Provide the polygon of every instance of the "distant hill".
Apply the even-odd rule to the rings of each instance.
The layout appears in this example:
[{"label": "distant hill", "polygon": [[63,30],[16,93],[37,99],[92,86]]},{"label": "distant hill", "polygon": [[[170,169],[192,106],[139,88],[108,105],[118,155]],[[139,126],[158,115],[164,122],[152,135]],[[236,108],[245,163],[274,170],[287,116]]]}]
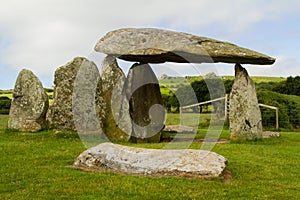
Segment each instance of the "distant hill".
[{"label": "distant hill", "polygon": [[[161,87],[162,86],[169,88],[177,88],[181,85],[184,85],[192,82],[194,81],[201,80],[204,78],[201,76],[190,76],[186,77],[164,77],[163,79],[159,79],[159,83]],[[280,82],[286,80],[286,78],[280,77],[274,77],[256,76],[251,76],[252,80],[256,83],[261,83],[276,82],[274,83]],[[220,77],[224,80],[234,80],[234,76],[222,76]]]}]

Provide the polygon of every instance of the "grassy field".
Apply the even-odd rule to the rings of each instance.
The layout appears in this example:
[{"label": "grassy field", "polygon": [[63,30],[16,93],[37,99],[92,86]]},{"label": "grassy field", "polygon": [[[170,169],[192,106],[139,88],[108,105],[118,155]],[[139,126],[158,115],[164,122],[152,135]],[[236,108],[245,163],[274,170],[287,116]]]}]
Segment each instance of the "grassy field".
[{"label": "grassy field", "polygon": [[[287,80],[285,79],[287,78],[279,77],[272,77],[256,76],[251,76],[251,78],[255,83],[259,83],[266,82],[264,83],[271,82],[279,82]],[[222,78],[226,80],[226,79],[230,80],[234,80],[234,77],[232,76],[222,76]]]},{"label": "grassy field", "polygon": [[[7,97],[11,99],[12,99],[12,95],[13,91],[12,90],[8,90],[10,91],[7,91],[1,94],[0,92],[0,97],[5,96],[3,97]],[[46,92],[47,96],[48,94],[49,100],[49,104],[51,105],[53,101],[52,96],[53,98],[53,92]]]},{"label": "grassy field", "polygon": [[[159,80],[160,85],[165,87],[166,88],[161,88],[161,93],[164,94],[169,94],[170,90],[171,89],[175,91],[179,86],[188,84],[189,83],[194,81],[203,79],[203,77],[199,76],[201,77],[191,77],[188,79],[187,79],[183,77],[170,77],[167,79],[165,79]],[[253,76],[255,77],[251,77],[256,83],[269,82],[278,82],[283,81],[287,78],[277,77],[259,77]],[[12,90],[0,90],[0,97],[2,96],[6,96],[12,99]],[[227,79],[232,80],[235,78],[232,76],[222,76],[222,79]],[[52,90],[51,92],[47,92],[47,95],[52,98],[53,94]],[[52,103],[52,99],[49,99],[50,103]]]},{"label": "grassy field", "polygon": [[[284,132],[280,138],[254,142],[222,144],[217,144],[212,150],[225,156],[228,160],[228,169],[231,173],[231,181],[225,183],[222,179],[202,180],[171,177],[157,178],[138,176],[131,176],[106,172],[85,172],[77,169],[69,168],[77,157],[85,148],[76,134],[65,132],[56,135],[54,131],[44,131],[36,133],[22,133],[5,130],[8,116],[0,115],[0,195],[0,199],[300,199],[300,175],[300,133],[292,132]],[[145,144],[131,145],[151,148],[161,148],[165,143],[156,144]],[[194,142],[190,147],[198,150],[202,144]],[[228,135],[228,130],[224,130],[224,134]]]},{"label": "grassy field", "polygon": [[7,93],[9,94],[0,94],[0,97],[7,97],[11,99],[12,99],[12,93]]},{"label": "grassy field", "polygon": [[[194,81],[198,81],[203,79],[202,75],[198,77],[194,76],[195,77],[190,77],[187,79],[183,77],[170,77],[166,79],[159,80],[160,85],[169,88],[176,88],[180,85],[184,85],[190,83]],[[271,82],[280,82],[286,80],[286,78],[280,77],[273,77],[255,76],[251,76],[251,78],[255,83],[259,83],[266,82],[264,83]],[[220,77],[224,80],[234,80],[234,76],[222,76]]]}]

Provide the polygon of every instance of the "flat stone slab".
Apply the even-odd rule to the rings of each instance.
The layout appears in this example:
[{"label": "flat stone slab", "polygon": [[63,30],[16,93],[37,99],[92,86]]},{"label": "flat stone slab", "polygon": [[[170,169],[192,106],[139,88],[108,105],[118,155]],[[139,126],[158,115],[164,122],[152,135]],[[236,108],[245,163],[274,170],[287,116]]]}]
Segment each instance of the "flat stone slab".
[{"label": "flat stone slab", "polygon": [[205,37],[201,37],[185,33],[151,28],[124,28],[109,32],[102,38],[98,42],[95,47],[95,51],[115,56],[124,60],[145,63],[162,63],[167,62],[190,63],[205,63],[220,62],[229,63],[252,64],[259,64],[263,65],[268,64],[273,64],[275,59],[266,55],[226,42],[216,40]]},{"label": "flat stone slab", "polygon": [[164,127],[164,131],[169,132],[184,133],[195,133],[196,130],[192,127],[180,125],[167,125]]},{"label": "flat stone slab", "polygon": [[151,149],[129,147],[111,143],[102,143],[83,152],[77,159],[74,164],[75,167],[84,168],[95,170],[107,169],[127,174],[138,175],[167,176],[180,176],[199,177],[208,178],[221,176],[226,167],[227,159],[224,157],[216,153],[204,150],[193,150],[189,149],[179,150]]},{"label": "flat stone slab", "polygon": [[276,138],[280,137],[280,133],[279,132],[265,131],[264,133],[263,131],[262,138],[266,139],[264,138]]}]

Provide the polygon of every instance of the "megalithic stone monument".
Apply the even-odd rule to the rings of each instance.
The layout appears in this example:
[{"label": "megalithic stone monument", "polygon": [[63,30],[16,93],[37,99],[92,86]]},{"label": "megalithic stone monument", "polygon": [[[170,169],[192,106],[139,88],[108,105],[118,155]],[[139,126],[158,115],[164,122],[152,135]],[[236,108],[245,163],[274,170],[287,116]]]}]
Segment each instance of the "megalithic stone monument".
[{"label": "megalithic stone monument", "polygon": [[[235,69],[236,75],[230,98],[230,128],[232,140],[255,140],[261,138],[261,116],[257,100],[254,84],[247,72],[240,64],[273,64],[275,59],[265,55],[230,43],[184,33],[150,28],[124,28],[107,33],[95,46],[96,51],[128,61],[139,62],[132,65],[125,81],[123,90],[127,97],[132,126],[131,142],[158,142],[160,138],[160,131],[163,127],[164,115],[164,110],[161,106],[161,96],[157,79],[151,68],[149,63],[175,62],[184,63],[211,63],[215,62],[236,63]],[[197,150],[192,151],[180,150],[154,150],[140,149],[107,143],[103,143],[82,153],[73,165],[77,167],[87,167],[91,169],[106,169],[131,174],[171,175],[176,174],[196,174],[197,176],[216,177],[223,174],[227,160],[212,152]],[[112,125],[118,124],[115,121]]]},{"label": "megalithic stone monument", "polygon": [[[201,37],[185,33],[163,30],[152,28],[124,28],[109,32],[99,40],[95,47],[95,51],[114,56],[127,61],[138,62],[141,64],[154,63],[174,62],[183,63],[212,63],[216,62],[233,63],[240,63],[235,66],[236,71],[235,82],[230,99],[230,126],[232,140],[253,140],[261,138],[261,115],[258,106],[256,94],[254,85],[247,73],[246,69],[242,68],[240,64],[250,64],[267,65],[275,63],[275,59],[271,57],[258,52],[241,47],[234,44],[205,37]],[[140,116],[137,112],[141,112],[141,107],[138,109],[131,110],[131,117],[137,116],[135,122]],[[145,90],[138,96],[147,96],[150,90]],[[244,97],[244,93],[249,96]],[[241,119],[243,122],[241,125]]]}]

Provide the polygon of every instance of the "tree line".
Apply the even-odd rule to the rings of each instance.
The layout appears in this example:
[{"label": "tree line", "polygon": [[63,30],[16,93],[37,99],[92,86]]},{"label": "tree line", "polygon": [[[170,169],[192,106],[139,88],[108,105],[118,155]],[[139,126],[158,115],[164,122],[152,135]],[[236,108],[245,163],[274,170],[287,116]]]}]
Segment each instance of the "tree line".
[{"label": "tree line", "polygon": [[[264,82],[256,84],[257,95],[259,103],[261,103],[274,106],[279,107],[279,127],[288,129],[295,128],[300,128],[300,76],[293,77],[289,76],[285,81],[277,82]],[[185,85],[178,88],[176,92],[171,91],[167,94],[162,94],[164,105],[168,112],[179,113],[179,107],[193,104],[225,96],[225,94],[229,94],[233,84],[233,80],[224,80],[213,77],[194,81],[189,85]],[[276,119],[275,111],[263,108],[261,108],[264,127],[274,127]],[[215,110],[224,110],[224,102],[219,102],[212,105]],[[202,112],[205,105],[199,108],[195,107],[194,111]]]}]

